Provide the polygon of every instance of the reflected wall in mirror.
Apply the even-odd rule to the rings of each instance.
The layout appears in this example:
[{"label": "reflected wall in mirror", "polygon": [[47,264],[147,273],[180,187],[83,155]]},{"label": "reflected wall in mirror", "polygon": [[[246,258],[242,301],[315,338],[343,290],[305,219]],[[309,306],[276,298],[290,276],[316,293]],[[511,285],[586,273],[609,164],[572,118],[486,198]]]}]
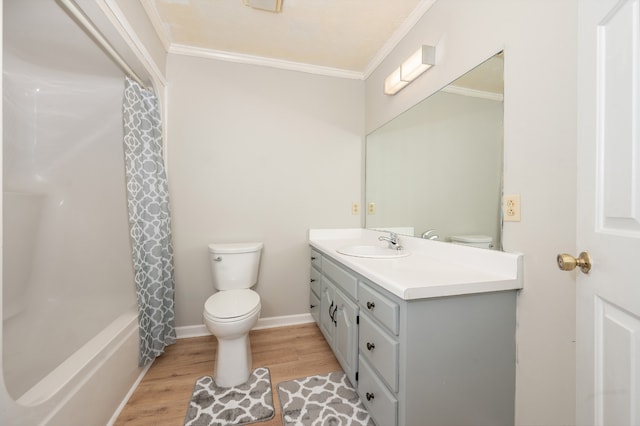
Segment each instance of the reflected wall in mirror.
[{"label": "reflected wall in mirror", "polygon": [[493,248],[501,248],[501,208],[503,156],[503,54],[499,53],[423,101],[367,136],[366,145],[366,228],[391,229],[399,233],[419,237],[433,229],[426,237],[437,235],[440,241],[451,241],[451,236],[486,236],[491,238]]}]

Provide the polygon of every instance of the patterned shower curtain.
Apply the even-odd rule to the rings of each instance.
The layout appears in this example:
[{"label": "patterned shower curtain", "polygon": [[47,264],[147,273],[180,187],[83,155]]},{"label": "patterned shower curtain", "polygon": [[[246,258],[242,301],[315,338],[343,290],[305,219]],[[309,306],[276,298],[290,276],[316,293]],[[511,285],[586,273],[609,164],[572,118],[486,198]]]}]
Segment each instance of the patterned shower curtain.
[{"label": "patterned shower curtain", "polygon": [[133,80],[126,78],[123,104],[125,164],[130,231],[137,297],[140,340],[139,366],[147,365],[163,352],[166,346],[175,343],[173,250],[171,235],[168,188],[162,153],[162,141],[161,120],[158,100],[153,91],[145,89]]}]

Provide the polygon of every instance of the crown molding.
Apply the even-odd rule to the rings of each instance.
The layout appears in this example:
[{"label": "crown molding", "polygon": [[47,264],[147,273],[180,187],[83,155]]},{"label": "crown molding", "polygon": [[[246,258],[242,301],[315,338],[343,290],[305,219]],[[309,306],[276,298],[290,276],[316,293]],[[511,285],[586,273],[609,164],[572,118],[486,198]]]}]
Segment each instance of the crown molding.
[{"label": "crown molding", "polygon": [[416,7],[403,23],[392,35],[365,67],[363,74],[363,79],[367,79],[384,60],[396,47],[400,42],[409,32],[432,6],[437,0],[422,0]]},{"label": "crown molding", "polygon": [[205,58],[237,63],[263,66],[281,69],[341,78],[363,80],[364,76],[362,72],[353,71],[296,62],[257,56],[209,49],[183,45],[173,43],[169,46],[168,53],[172,54]]},{"label": "crown molding", "polygon": [[231,62],[264,66],[281,69],[297,71],[334,77],[363,80],[367,79],[393,50],[437,0],[422,0],[397,30],[392,35],[369,62],[362,72],[322,66],[257,56],[182,45],[173,42],[168,31],[154,7],[150,5],[150,0],[140,0],[142,5],[154,28],[161,42],[168,53],[227,61]]}]

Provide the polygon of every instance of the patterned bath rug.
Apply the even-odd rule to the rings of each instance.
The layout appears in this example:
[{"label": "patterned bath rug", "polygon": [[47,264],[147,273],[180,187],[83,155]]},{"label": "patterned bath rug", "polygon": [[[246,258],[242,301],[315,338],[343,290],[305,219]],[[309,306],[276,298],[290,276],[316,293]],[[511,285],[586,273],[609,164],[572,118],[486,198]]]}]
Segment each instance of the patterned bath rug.
[{"label": "patterned bath rug", "polygon": [[257,368],[252,373],[246,383],[235,387],[225,388],[217,386],[211,376],[200,377],[196,382],[188,408],[185,420],[185,426],[204,426],[243,425],[272,419],[274,415],[273,400],[269,370],[265,368]]},{"label": "patterned bath rug", "polygon": [[348,380],[345,373],[340,370],[329,374],[312,376],[285,382],[278,384],[278,393],[281,406],[283,426],[296,425],[308,426],[323,425],[337,426],[342,425],[375,425],[363,405],[356,391]]}]

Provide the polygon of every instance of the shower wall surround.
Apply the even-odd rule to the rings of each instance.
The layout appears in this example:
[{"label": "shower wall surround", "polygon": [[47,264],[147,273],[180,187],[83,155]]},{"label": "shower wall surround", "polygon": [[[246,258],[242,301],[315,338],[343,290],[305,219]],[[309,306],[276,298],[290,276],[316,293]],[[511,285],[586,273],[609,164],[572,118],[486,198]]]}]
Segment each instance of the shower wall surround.
[{"label": "shower wall surround", "polygon": [[[122,141],[122,94],[124,85],[122,74],[89,39],[82,45],[83,32],[61,11],[48,8],[47,22],[58,35],[70,34],[68,39],[52,43],[52,37],[39,39],[37,45],[20,36],[27,27],[36,39],[43,34],[38,32],[38,17],[30,12],[27,2],[22,10],[17,1],[5,5],[3,112],[3,312],[3,373],[8,392],[17,399],[77,350],[117,318],[135,305],[135,298],[127,222]],[[77,49],[87,48],[82,61],[76,60],[69,44],[73,40]]]}]

